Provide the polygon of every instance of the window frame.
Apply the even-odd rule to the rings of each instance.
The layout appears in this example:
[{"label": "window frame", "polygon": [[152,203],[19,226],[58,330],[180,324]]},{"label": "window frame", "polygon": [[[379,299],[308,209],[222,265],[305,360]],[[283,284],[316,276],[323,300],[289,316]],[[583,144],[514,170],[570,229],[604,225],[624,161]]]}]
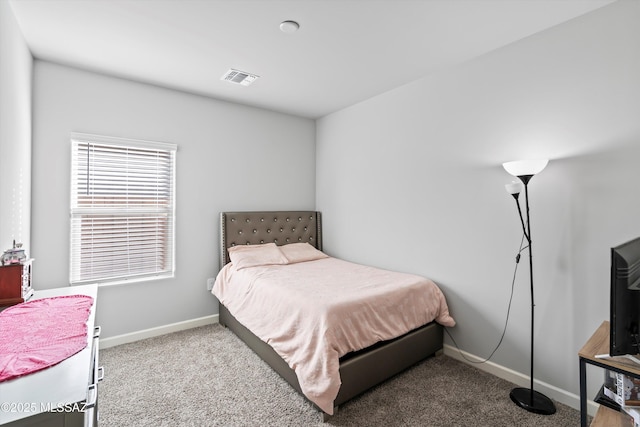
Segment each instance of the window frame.
[{"label": "window frame", "polygon": [[[70,215],[69,246],[69,282],[71,286],[92,283],[102,285],[113,285],[171,278],[175,277],[175,243],[176,179],[177,145],[172,143],[149,141],[72,132],[70,139],[71,144]],[[89,163],[81,168],[82,163],[78,158],[79,146],[88,153],[92,144],[103,148],[109,146],[118,151],[123,148],[127,149],[147,151],[156,151],[165,153],[168,167],[165,173],[157,176],[169,181],[164,187],[168,193],[167,200],[162,207],[152,203],[150,208],[137,206],[129,207],[128,197],[118,192],[116,197],[109,197],[114,200],[127,201],[123,203],[103,203],[98,208],[90,202],[83,207],[78,203],[80,186],[79,173],[90,174]],[[115,229],[115,222],[121,220],[128,223],[122,230],[130,230],[134,227],[129,223],[135,215],[143,221],[153,222],[155,217],[156,229],[160,222],[167,227],[166,238],[162,238],[161,250],[154,251],[158,254],[163,254],[167,258],[160,269],[155,267],[143,272],[123,271],[119,275],[110,274],[99,276],[93,275],[83,277],[81,263],[82,248],[80,238],[82,234],[82,225],[78,222],[83,218],[107,217],[111,219],[109,227]],[[87,195],[93,187],[87,186]],[[145,236],[151,236],[150,232],[145,232]],[[121,156],[129,158],[128,153]],[[127,251],[132,245],[126,245]],[[127,179],[129,184],[134,179]],[[88,232],[93,234],[93,228]],[[92,191],[91,198],[95,197]]]}]

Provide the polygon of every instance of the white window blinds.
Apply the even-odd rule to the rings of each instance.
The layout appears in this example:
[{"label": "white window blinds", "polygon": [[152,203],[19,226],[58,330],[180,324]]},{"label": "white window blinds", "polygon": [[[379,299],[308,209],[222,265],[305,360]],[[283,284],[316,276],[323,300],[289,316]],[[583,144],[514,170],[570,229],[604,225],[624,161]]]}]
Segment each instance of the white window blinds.
[{"label": "white window blinds", "polygon": [[176,146],[171,144],[140,141],[81,134],[72,134],[70,269],[71,284],[115,282],[173,276],[174,267],[174,212],[175,162]]}]

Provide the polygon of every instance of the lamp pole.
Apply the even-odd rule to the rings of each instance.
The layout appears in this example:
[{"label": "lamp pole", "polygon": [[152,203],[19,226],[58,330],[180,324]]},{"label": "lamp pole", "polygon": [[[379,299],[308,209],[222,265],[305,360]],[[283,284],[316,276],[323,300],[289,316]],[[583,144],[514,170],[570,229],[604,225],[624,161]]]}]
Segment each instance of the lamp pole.
[{"label": "lamp pole", "polygon": [[556,412],[555,404],[545,395],[534,390],[534,311],[535,307],[534,298],[533,265],[530,215],[528,189],[528,183],[534,174],[517,175],[524,185],[525,195],[526,227],[518,199],[519,191],[511,193],[516,202],[523,230],[528,243],[531,310],[531,325],[530,346],[531,350],[530,365],[530,385],[529,389],[523,388],[514,388],[509,395],[513,402],[527,411],[545,415],[550,415]]},{"label": "lamp pole", "polygon": [[534,402],[534,322],[534,313],[535,307],[533,277],[533,265],[532,248],[531,229],[529,208],[528,183],[529,177],[526,181],[523,179],[525,187],[525,199],[527,223],[527,240],[528,240],[530,287],[531,311],[531,335],[530,339],[531,343],[530,376],[530,401]]}]

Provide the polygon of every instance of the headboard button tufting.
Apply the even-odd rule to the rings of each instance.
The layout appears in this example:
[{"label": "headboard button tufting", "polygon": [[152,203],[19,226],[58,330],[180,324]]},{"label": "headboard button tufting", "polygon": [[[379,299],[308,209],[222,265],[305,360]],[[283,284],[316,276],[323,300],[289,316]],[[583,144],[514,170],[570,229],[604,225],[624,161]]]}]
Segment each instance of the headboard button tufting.
[{"label": "headboard button tufting", "polygon": [[[228,247],[243,245],[264,244],[273,242],[279,245],[283,245],[295,242],[309,242],[313,247],[321,246],[322,238],[320,221],[321,217],[320,213],[308,211],[278,211],[264,212],[225,212],[221,214],[222,223],[221,230],[221,266],[229,262]],[[228,238],[234,234],[236,238]]]}]

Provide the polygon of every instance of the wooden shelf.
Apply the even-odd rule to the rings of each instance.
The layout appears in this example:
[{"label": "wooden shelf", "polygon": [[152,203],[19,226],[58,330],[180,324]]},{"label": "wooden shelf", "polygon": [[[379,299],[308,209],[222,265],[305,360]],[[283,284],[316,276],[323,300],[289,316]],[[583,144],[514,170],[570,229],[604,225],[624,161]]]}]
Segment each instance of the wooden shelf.
[{"label": "wooden shelf", "polygon": [[610,325],[608,321],[604,321],[591,337],[584,345],[578,353],[579,356],[583,358],[597,363],[628,372],[637,376],[640,376],[640,366],[629,360],[622,358],[611,359],[597,358],[595,356],[609,353],[609,341]]},{"label": "wooden shelf", "polygon": [[[604,321],[579,351],[578,354],[580,358],[580,373],[581,389],[580,393],[581,405],[581,425],[586,426],[586,364],[594,365],[602,368],[624,373],[640,378],[640,366],[630,360],[623,357],[611,358],[598,358],[597,355],[604,355],[609,354],[610,348],[610,325],[608,321]],[[592,427],[615,427],[625,425],[626,415],[625,413],[600,405],[598,410],[590,425]]]},{"label": "wooden shelf", "polygon": [[601,405],[592,421],[590,425],[592,427],[599,427],[622,426],[621,412],[612,409],[605,406]]}]

